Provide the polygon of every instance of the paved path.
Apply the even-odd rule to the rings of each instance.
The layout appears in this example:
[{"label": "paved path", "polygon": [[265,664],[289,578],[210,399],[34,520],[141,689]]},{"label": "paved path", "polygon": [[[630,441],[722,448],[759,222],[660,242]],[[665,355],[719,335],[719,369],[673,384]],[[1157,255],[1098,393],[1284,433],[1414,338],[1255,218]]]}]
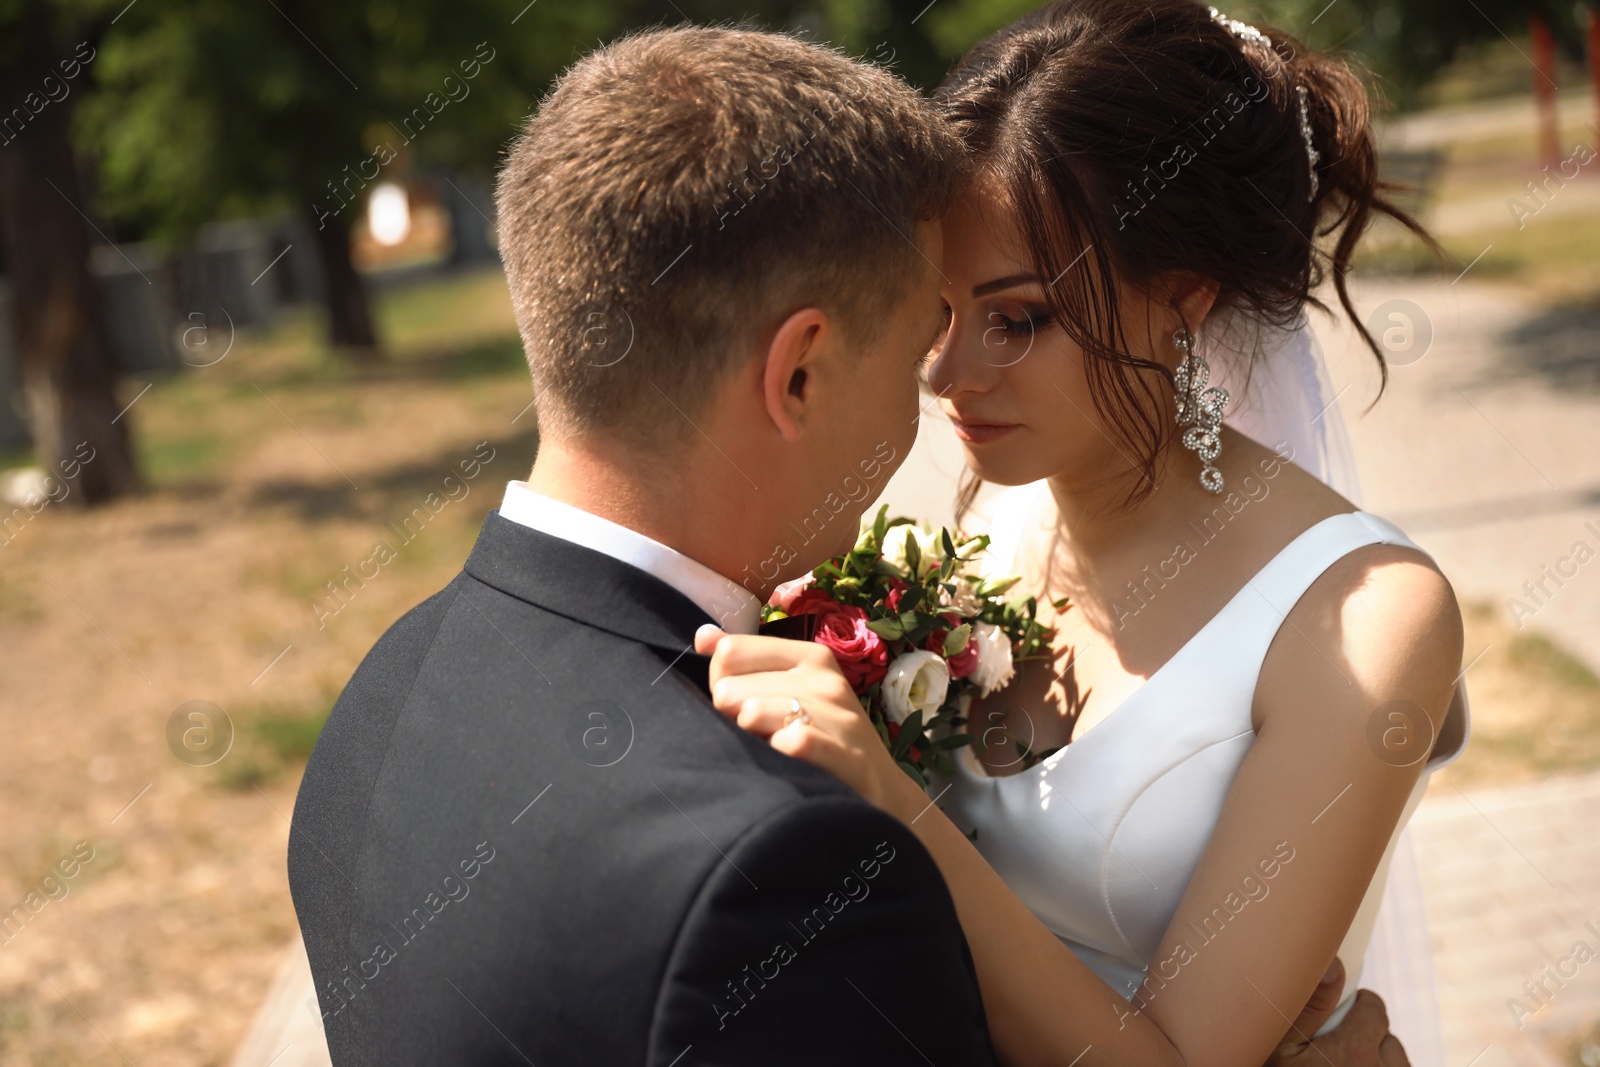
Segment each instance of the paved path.
[{"label": "paved path", "polygon": [[[1539,1067],[1567,1062],[1563,1054],[1569,1036],[1600,1018],[1600,849],[1595,846],[1595,828],[1600,825],[1600,774],[1497,789],[1429,797],[1411,823],[1429,914],[1448,1057],[1451,1067]],[[1530,996],[1523,983],[1543,983],[1544,990]]]},{"label": "paved path", "polygon": [[1393,519],[1435,556],[1463,600],[1492,602],[1508,620],[1547,634],[1600,670],[1600,309],[1536,312],[1518,291],[1474,283],[1470,275],[1461,281],[1371,281],[1357,288],[1357,304],[1369,313],[1386,302],[1434,335],[1426,356],[1391,370],[1389,387],[1376,407],[1364,413],[1377,391],[1377,368],[1350,328],[1319,327],[1347,419],[1369,509]]}]

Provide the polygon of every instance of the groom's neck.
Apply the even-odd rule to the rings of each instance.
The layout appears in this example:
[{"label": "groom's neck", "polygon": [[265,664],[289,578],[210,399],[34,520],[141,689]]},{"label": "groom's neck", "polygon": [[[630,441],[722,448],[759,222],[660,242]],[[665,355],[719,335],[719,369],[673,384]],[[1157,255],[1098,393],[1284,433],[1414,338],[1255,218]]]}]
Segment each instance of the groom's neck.
[{"label": "groom's neck", "polygon": [[[700,473],[704,458],[696,454],[667,457],[637,454],[634,450],[606,444],[543,439],[528,484],[534,491],[645,535],[749,588],[750,560],[758,558],[759,534],[753,535],[752,503],[725,479]],[[762,598],[771,590],[750,588]]]}]

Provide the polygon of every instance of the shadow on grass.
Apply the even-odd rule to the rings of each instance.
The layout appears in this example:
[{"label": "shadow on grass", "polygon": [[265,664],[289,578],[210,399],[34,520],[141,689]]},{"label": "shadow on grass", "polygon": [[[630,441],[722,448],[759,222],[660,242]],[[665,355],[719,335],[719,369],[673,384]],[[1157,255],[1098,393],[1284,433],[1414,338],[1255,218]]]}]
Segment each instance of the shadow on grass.
[{"label": "shadow on grass", "polygon": [[1555,306],[1526,320],[1502,335],[1503,355],[1499,365],[1489,373],[1491,377],[1506,380],[1533,377],[1559,391],[1600,392],[1600,300],[1589,300]]},{"label": "shadow on grass", "polygon": [[[401,382],[454,383],[486,378],[527,376],[528,369],[520,337],[511,333],[459,347],[434,347],[391,353],[387,359],[369,363],[354,363],[327,352],[312,360],[297,363],[252,379],[261,387],[271,389],[321,388],[333,384],[358,384],[374,382]],[[238,385],[241,392],[252,388],[249,384]]]},{"label": "shadow on grass", "polygon": [[246,506],[283,509],[306,522],[337,520],[400,520],[432,494],[449,495],[444,479],[454,476],[452,486],[464,484],[470,492],[489,485],[495,496],[511,472],[523,474],[537,447],[537,430],[532,428],[514,435],[487,439],[495,454],[470,482],[463,477],[459,464],[474,458],[474,444],[456,444],[426,459],[397,465],[379,473],[362,474],[359,492],[343,481],[280,480],[263,483],[251,494]]}]

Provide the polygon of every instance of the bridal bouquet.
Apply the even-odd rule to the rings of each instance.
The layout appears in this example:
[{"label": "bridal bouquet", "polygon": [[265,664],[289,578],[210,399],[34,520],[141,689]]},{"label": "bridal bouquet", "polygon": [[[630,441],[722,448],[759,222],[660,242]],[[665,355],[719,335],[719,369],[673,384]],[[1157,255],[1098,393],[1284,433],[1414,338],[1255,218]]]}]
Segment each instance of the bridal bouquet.
[{"label": "bridal bouquet", "polygon": [[982,578],[973,562],[989,545],[988,535],[957,539],[944,528],[935,533],[904,518],[888,519],[885,505],[848,554],[820,565],[811,574],[780,586],[763,612],[764,632],[817,641],[829,648],[895,760],[917,782],[925,786],[927,773],[954,774],[951,752],[979,739],[964,731],[967,697],[990,695],[1013,679],[1017,661],[1047,655],[1050,631],[1036,620],[1036,598],[1002,599],[1020,578]]}]

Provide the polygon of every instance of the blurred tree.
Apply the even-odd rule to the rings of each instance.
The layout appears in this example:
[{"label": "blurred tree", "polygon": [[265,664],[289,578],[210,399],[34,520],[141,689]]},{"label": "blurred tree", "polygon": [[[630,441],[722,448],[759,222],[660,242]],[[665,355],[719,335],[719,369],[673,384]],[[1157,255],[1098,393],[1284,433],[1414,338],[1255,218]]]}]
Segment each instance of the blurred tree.
[{"label": "blurred tree", "polygon": [[1386,96],[1401,108],[1417,105],[1422,92],[1445,66],[1474,46],[1508,41],[1530,58],[1526,42],[1531,16],[1539,15],[1550,25],[1562,47],[1581,60],[1583,10],[1595,0],[1468,0],[1285,0],[1245,0],[1227,13],[1237,18],[1258,18],[1293,32],[1311,47],[1349,49],[1382,80]]},{"label": "blurred tree", "polygon": [[0,228],[8,269],[13,332],[37,461],[71,488],[62,501],[76,506],[101,502],[138,488],[126,423],[120,420],[114,360],[107,342],[95,282],[90,271],[91,228],[71,139],[73,116],[103,33],[114,19],[115,9],[99,3],[64,0],[0,0],[0,153]]},{"label": "blurred tree", "polygon": [[[1568,53],[1581,60],[1582,23],[1595,0],[1430,0],[1218,0],[1226,15],[1254,23],[1275,25],[1293,33],[1312,47],[1349,49],[1383,81],[1387,97],[1403,107],[1416,104],[1420,93],[1444,67],[1469,47],[1504,39],[1516,42],[1527,35],[1531,14],[1543,15]],[[1040,0],[940,0],[924,19],[927,37],[944,57],[956,57],[988,34],[1041,5]]]},{"label": "blurred tree", "polygon": [[294,211],[311,226],[326,281],[329,341],[359,359],[378,354],[378,339],[365,287],[350,258],[350,231],[364,204],[364,190],[383,174],[404,176],[408,168],[441,163],[487,170],[544,83],[573,57],[570,44],[611,27],[607,7],[574,0],[341,0],[337,3],[291,0],[242,5],[223,0],[151,0],[133,9],[103,45],[98,92],[84,107],[83,143],[99,157],[103,201],[112,214],[173,242],[215,217]]}]

